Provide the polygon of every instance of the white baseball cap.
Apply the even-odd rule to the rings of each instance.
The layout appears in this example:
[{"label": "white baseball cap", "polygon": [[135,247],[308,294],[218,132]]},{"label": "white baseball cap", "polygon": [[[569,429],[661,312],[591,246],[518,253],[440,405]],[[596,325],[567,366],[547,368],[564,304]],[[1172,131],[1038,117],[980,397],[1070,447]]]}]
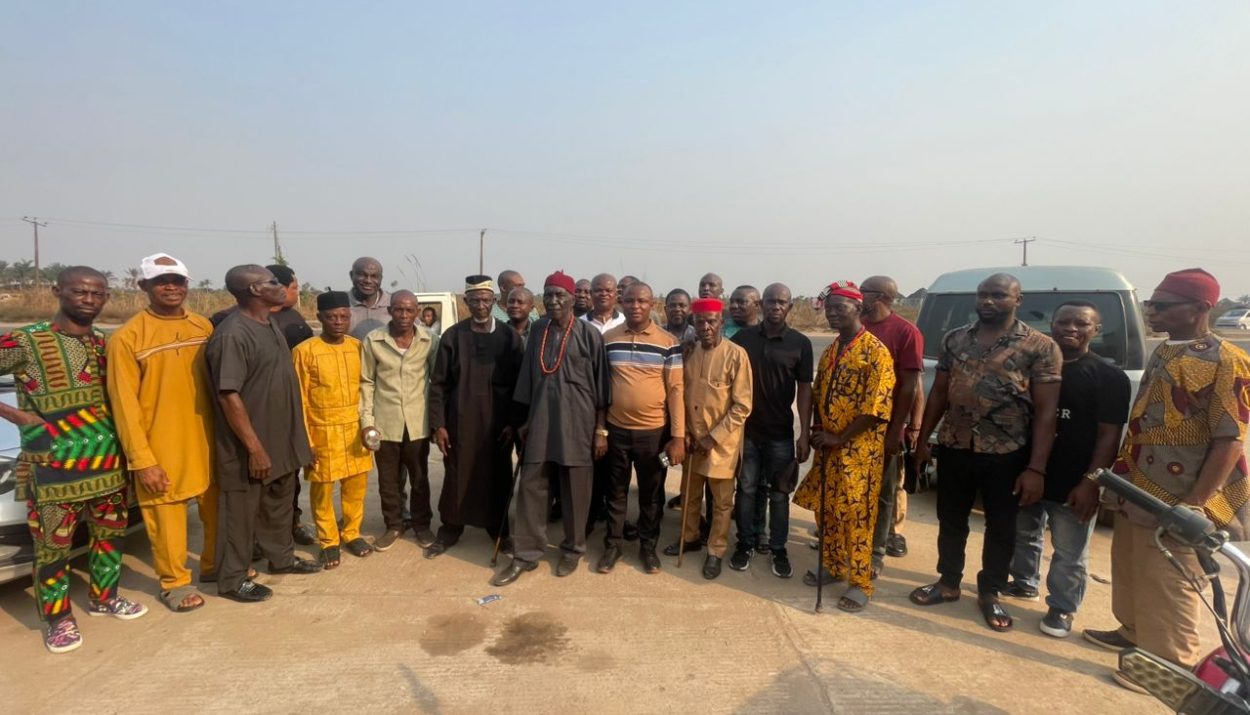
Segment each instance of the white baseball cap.
[{"label": "white baseball cap", "polygon": [[179,260],[165,253],[158,253],[142,259],[140,268],[143,279],[148,280],[164,275],[179,275],[189,279],[189,273],[185,264]]}]

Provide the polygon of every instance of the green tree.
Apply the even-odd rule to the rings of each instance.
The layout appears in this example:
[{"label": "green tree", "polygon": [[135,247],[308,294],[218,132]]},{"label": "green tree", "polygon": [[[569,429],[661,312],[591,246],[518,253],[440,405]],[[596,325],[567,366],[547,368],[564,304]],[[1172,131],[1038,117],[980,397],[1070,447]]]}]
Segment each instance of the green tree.
[{"label": "green tree", "polygon": [[34,265],[33,260],[27,259],[14,262],[9,268],[10,278],[20,286],[26,286],[32,284],[34,275]]},{"label": "green tree", "polygon": [[43,280],[50,284],[55,283],[59,275],[67,266],[59,262],[55,262],[46,266],[42,267],[40,272]]},{"label": "green tree", "polygon": [[207,278],[200,280],[197,284],[196,288],[203,290],[208,290],[212,288],[212,280]]},{"label": "green tree", "polygon": [[124,287],[133,290],[138,288],[138,282],[142,276],[140,269],[133,267],[126,268],[126,274],[123,283]]}]

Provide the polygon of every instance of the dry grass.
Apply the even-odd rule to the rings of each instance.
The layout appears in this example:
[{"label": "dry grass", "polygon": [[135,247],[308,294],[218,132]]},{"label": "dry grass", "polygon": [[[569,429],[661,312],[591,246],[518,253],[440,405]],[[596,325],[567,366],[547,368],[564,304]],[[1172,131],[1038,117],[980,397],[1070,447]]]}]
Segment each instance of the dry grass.
[{"label": "dry grass", "polygon": [[[50,318],[56,313],[58,306],[56,297],[47,289],[23,289],[0,294],[9,298],[0,301],[0,322],[12,323],[37,321]],[[148,305],[147,295],[138,290],[112,289],[109,300],[98,319],[101,324],[121,324]],[[235,304],[234,300],[225,290],[213,290],[191,289],[186,304],[188,310],[206,316]],[[307,318],[313,315],[304,311]],[[312,301],[302,301],[306,305]]]}]

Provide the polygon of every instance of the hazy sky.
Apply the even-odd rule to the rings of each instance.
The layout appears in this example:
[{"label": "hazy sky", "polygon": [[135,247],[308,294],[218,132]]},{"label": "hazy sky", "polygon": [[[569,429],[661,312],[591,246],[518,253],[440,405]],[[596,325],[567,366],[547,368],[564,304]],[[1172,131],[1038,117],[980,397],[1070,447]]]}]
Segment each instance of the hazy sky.
[{"label": "hazy sky", "polygon": [[598,271],[641,274],[658,288],[694,287],[700,273],[715,269],[731,285],[782,281],[808,296],[831,280],[889,273],[909,293],[948,269],[1018,263],[1017,237],[1033,236],[1031,263],[1112,265],[1147,291],[1167,270],[1201,264],[1216,273],[1229,296],[1250,292],[1250,2],[1072,2],[1068,3],[615,3],[367,3],[7,2],[0,11],[0,93],[0,259],[31,257],[29,215],[44,217],[42,262],[89,263],[119,273],[148,253],[167,249],[216,283],[233,263],[270,262],[269,223],[277,220],[286,256],[303,281],[341,287],[354,257],[372,253],[404,287],[457,290],[478,265],[478,228],[487,227],[486,272],[515,267],[535,286],[556,267],[586,278]]}]

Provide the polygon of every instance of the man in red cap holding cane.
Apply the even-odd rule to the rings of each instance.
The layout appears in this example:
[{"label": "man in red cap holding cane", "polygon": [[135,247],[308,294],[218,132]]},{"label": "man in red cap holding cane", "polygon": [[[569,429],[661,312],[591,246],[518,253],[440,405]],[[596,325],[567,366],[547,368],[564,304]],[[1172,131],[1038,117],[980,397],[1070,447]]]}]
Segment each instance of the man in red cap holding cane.
[{"label": "man in red cap holding cane", "polygon": [[561,544],[562,556],[555,575],[568,576],[575,570],[585,550],[586,526],[590,504],[593,463],[607,453],[606,410],[611,401],[610,375],[602,337],[594,326],[573,316],[574,279],[559,270],[546,279],[542,296],[547,315],[532,325],[513,400],[527,407],[527,419],[517,432],[523,444],[516,500],[515,551],[511,564],[492,579],[492,586],[509,585],[523,573],[535,569],[546,547],[549,479],[559,484],[565,537]]},{"label": "man in red cap holding cane", "polygon": [[[1157,348],[1146,367],[1137,397],[1130,413],[1127,432],[1114,470],[1168,504],[1182,504],[1203,513],[1238,542],[1248,536],[1247,473],[1244,445],[1250,413],[1250,355],[1209,331],[1209,312],[1219,300],[1219,283],[1203,269],[1187,269],[1168,274],[1145,303],[1145,317],[1153,331],[1168,333],[1168,340]],[[1191,669],[1201,657],[1198,630],[1202,598],[1170,564],[1153,540],[1157,524],[1141,510],[1114,498],[1115,527],[1112,545],[1113,613],[1121,625],[1117,630],[1083,632],[1087,640],[1113,651],[1135,646]],[[1202,574],[1194,551],[1165,536],[1164,543],[1191,574]],[[1113,678],[1127,689],[1145,692],[1130,676],[1117,670]]]}]

